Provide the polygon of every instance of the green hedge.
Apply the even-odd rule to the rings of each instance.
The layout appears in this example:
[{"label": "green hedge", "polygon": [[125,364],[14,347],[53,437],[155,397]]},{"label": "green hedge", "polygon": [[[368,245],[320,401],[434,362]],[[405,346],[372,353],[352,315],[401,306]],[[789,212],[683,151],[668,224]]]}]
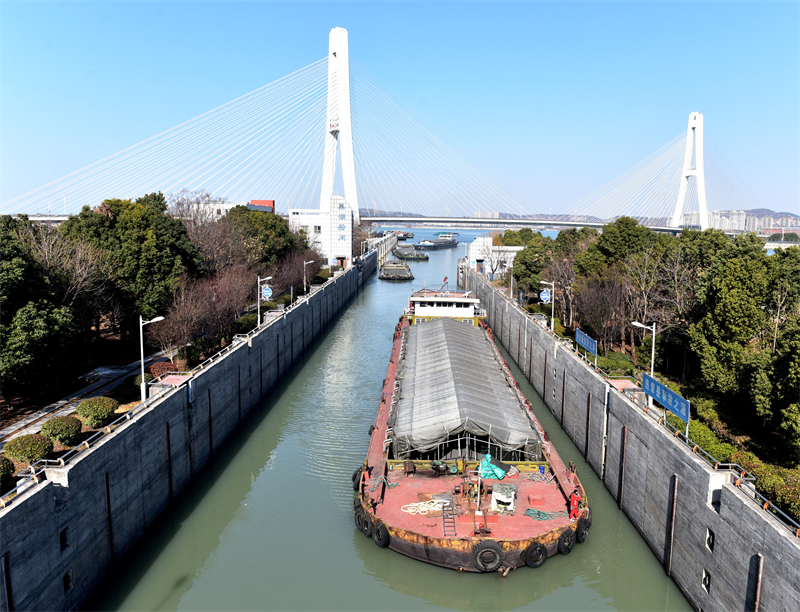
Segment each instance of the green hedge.
[{"label": "green hedge", "polygon": [[86,399],[78,405],[76,409],[77,414],[84,419],[87,425],[91,427],[98,427],[105,424],[119,406],[118,402],[112,398],[101,396]]},{"label": "green hedge", "polygon": [[262,302],[262,312],[264,311],[277,310],[277,306],[276,302],[272,301],[265,301],[267,302]]},{"label": "green hedge", "polygon": [[[144,376],[144,380],[146,384],[150,383],[154,378],[152,374],[145,372]],[[140,386],[142,381],[142,377],[140,373],[134,380],[134,384],[138,389]]]},{"label": "green hedge", "polygon": [[82,427],[81,421],[75,417],[67,416],[57,416],[46,421],[42,426],[41,433],[52,440],[56,440],[66,446],[74,446],[79,440]]},{"label": "green hedge", "polygon": [[[696,420],[690,420],[689,429],[689,438],[701,448],[712,456],[721,463],[727,463],[731,461],[731,457],[736,452],[736,448],[730,444],[722,442],[706,424]],[[682,432],[685,432],[686,424],[684,421],[668,411],[667,416],[667,421],[674,427],[678,429]]]},{"label": "green hedge", "polygon": [[599,368],[612,375],[634,376],[635,368],[629,357],[625,354],[620,352],[610,351],[607,358],[598,354],[597,364]]},{"label": "green hedge", "polygon": [[5,445],[4,452],[8,455],[20,461],[25,461],[32,463],[44,458],[53,451],[54,446],[52,440],[40,434],[30,434],[15,437]]},{"label": "green hedge", "polygon": [[800,469],[788,469],[764,463],[752,453],[745,451],[736,451],[731,457],[731,461],[740,465],[756,477],[756,488],[760,493],[773,502],[782,510],[791,516],[796,521],[800,522]]},{"label": "green hedge", "polygon": [[256,328],[258,315],[256,313],[252,313],[239,318],[236,322],[236,334],[246,334]]},{"label": "green hedge", "polygon": [[0,454],[0,494],[4,494],[8,491],[14,488],[14,478],[13,478],[15,470],[13,462],[4,454]]},{"label": "green hedge", "polygon": [[291,303],[292,296],[287,293],[282,295],[276,300],[275,299],[276,304],[290,305]]}]

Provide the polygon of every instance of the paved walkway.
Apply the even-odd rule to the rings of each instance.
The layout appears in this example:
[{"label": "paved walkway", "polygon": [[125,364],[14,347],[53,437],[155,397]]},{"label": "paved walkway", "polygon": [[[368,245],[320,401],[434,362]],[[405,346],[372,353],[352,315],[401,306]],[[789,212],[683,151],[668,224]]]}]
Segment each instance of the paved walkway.
[{"label": "paved walkway", "polygon": [[[101,395],[123,384],[128,377],[140,372],[141,364],[138,360],[128,365],[115,368],[98,368],[94,371],[102,372],[99,380],[83,388],[0,430],[0,451],[11,438],[18,435],[38,433],[41,428],[43,417],[65,416],[74,412],[76,406],[81,400]],[[159,352],[146,357],[144,362],[147,365],[165,356]]]}]

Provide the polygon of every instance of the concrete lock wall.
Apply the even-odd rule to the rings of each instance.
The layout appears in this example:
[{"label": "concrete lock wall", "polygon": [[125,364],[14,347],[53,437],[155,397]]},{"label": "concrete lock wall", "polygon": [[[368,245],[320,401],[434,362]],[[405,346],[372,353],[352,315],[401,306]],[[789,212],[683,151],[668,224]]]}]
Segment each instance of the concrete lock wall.
[{"label": "concrete lock wall", "polygon": [[695,609],[707,612],[728,612],[732,610],[800,611],[800,538],[736,486],[730,473],[715,470],[660,426],[570,350],[473,271],[465,271],[464,285],[480,299],[492,330],[594,470]]},{"label": "concrete lock wall", "polygon": [[91,594],[110,569],[130,550],[174,498],[210,460],[213,454],[269,392],[356,293],[364,280],[377,270],[377,253],[373,250],[361,259],[362,269],[355,267],[342,273],[261,330],[192,377],[189,382],[173,390],[77,456],[64,467],[46,469],[46,479],[16,496],[0,514],[0,610],[67,610],[79,607]]}]

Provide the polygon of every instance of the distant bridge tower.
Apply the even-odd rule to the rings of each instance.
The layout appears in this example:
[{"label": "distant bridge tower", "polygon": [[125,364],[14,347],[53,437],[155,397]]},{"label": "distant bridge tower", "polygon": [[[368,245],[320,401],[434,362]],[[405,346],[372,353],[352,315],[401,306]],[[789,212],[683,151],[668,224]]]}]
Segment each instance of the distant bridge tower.
[{"label": "distant bridge tower", "polygon": [[[353,237],[353,228],[360,223],[353,143],[350,97],[350,87],[348,33],[345,28],[332,28],[329,37],[327,112],[325,127],[325,144],[319,209],[293,209],[289,211],[290,225],[306,233],[310,244],[324,254],[329,263],[340,263],[347,266],[352,255]],[[334,194],[338,152],[341,158],[344,196]]]},{"label": "distant bridge tower", "polygon": [[[680,227],[681,218],[685,201],[689,177],[693,175],[696,179],[699,208],[700,229],[704,230],[708,228],[708,212],[705,187],[704,164],[703,131],[703,114],[698,112],[692,112],[689,116],[684,160],[681,174],[679,191],[674,213],[670,225],[672,227]],[[695,154],[695,164],[692,168],[692,154],[693,150]]]},{"label": "distant bridge tower", "polygon": [[333,194],[337,162],[337,144],[340,151],[341,157],[345,200],[352,210],[357,225],[359,221],[359,209],[353,149],[350,94],[348,31],[343,28],[333,28],[330,33],[329,39],[327,115],[322,186],[320,197],[320,208],[328,207]]}]

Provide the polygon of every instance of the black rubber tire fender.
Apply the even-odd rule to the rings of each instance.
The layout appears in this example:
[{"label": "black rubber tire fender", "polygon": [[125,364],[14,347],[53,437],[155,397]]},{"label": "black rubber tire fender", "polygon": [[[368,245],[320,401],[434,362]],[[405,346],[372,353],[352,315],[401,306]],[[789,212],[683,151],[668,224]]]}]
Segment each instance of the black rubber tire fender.
[{"label": "black rubber tire fender", "polygon": [[491,572],[500,568],[505,560],[505,555],[500,545],[496,542],[492,540],[484,540],[473,546],[473,558],[476,568],[482,572]]},{"label": "black rubber tire fender", "polygon": [[578,520],[576,528],[576,539],[578,543],[584,543],[588,535],[589,529],[589,523],[584,517]]},{"label": "black rubber tire fender", "polygon": [[591,507],[587,507],[587,517],[588,527],[591,528],[593,519]]},{"label": "black rubber tire fender", "polygon": [[361,483],[361,478],[363,467],[359,467],[352,475],[352,483],[354,491],[359,491]]},{"label": "black rubber tire fender", "polygon": [[373,535],[374,529],[374,525],[372,520],[367,511],[364,511],[362,528],[362,532],[365,536],[370,537]]},{"label": "black rubber tire fender", "polygon": [[523,559],[526,564],[527,565],[532,568],[537,568],[542,566],[548,558],[548,552],[546,547],[542,544],[538,542],[533,542],[523,553]]},{"label": "black rubber tire fender", "polygon": [[377,522],[374,526],[372,533],[372,537],[374,542],[380,547],[387,547],[390,542],[390,535],[385,525],[381,522]]},{"label": "black rubber tire fender", "polygon": [[558,542],[558,552],[565,555],[570,553],[575,545],[576,537],[575,531],[571,528],[567,528],[560,536]]},{"label": "black rubber tire fender", "polygon": [[364,521],[367,520],[365,512],[362,507],[355,508],[354,519],[355,525],[357,530],[363,532],[364,528]]}]

